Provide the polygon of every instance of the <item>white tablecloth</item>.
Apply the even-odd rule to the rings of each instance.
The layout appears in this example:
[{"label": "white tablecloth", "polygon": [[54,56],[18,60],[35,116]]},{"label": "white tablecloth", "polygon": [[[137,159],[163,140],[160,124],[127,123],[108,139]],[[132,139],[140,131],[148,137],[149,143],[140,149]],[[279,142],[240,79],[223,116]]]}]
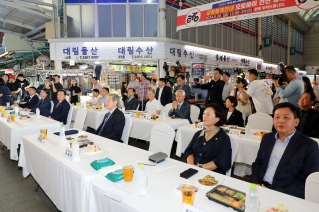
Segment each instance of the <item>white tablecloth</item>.
[{"label": "white tablecloth", "polygon": [[162,114],[161,116],[160,114],[159,118],[154,121],[153,120],[147,121],[142,117],[140,118],[132,118],[132,126],[130,134],[130,137],[147,141],[150,141],[152,127],[160,123],[165,123],[169,125],[175,130],[176,130],[180,127],[185,125],[189,125],[189,121],[186,119],[172,119],[169,117],[163,118]]},{"label": "white tablecloth", "polygon": [[[19,144],[21,144],[23,136],[31,134],[40,133],[40,129],[47,129],[47,131],[59,131],[60,122],[50,119],[46,117],[40,116],[40,118],[36,118],[36,115],[29,115],[32,119],[27,121],[22,121],[16,117],[15,122],[9,123],[7,122],[7,118],[0,118],[0,140],[10,151],[10,159],[18,161],[18,153],[17,149]],[[25,115],[29,114],[28,112],[20,111],[20,113]]]},{"label": "white tablecloth", "polygon": [[[85,108],[87,112],[87,114],[84,125],[84,126],[88,127],[87,126],[94,128],[96,131],[100,125],[101,124],[106,113],[110,111],[105,108],[104,108],[100,111],[96,110],[98,109],[93,109],[92,107],[89,109],[87,109]],[[78,110],[78,108],[74,106],[74,108],[72,116],[72,120],[74,121],[76,116],[76,114]]]}]

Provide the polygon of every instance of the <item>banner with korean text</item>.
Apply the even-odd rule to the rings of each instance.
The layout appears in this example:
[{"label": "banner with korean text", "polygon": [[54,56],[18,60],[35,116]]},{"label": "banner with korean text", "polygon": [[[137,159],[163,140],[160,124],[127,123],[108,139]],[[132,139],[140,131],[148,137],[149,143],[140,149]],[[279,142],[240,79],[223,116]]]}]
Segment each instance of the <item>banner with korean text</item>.
[{"label": "banner with korean text", "polygon": [[198,6],[182,10],[178,10],[177,19],[177,31],[183,29],[207,25],[241,20],[262,17],[282,14],[295,12],[305,10],[309,10],[319,8],[319,0],[225,0]]}]

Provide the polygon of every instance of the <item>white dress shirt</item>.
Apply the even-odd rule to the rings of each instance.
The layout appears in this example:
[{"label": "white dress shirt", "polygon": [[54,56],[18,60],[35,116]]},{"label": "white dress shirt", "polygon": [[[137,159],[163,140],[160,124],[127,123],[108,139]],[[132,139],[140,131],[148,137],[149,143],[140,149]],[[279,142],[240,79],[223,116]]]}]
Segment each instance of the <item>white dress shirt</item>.
[{"label": "white dress shirt", "polygon": [[151,114],[157,114],[157,110],[161,110],[161,106],[162,107],[160,102],[156,99],[155,98],[151,101],[148,101],[146,105],[145,111],[146,111]]}]

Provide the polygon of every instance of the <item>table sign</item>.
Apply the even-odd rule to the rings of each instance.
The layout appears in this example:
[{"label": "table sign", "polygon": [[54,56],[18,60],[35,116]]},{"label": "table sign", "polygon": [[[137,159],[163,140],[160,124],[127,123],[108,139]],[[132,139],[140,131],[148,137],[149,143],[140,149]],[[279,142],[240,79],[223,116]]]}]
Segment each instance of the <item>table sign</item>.
[{"label": "table sign", "polygon": [[145,120],[150,121],[152,117],[151,115],[144,115]]},{"label": "table sign", "polygon": [[202,129],[204,129],[205,128],[203,124],[204,123],[199,123],[197,128]]},{"label": "table sign", "polygon": [[182,211],[183,212],[205,212],[205,211],[195,207],[187,204],[183,204]]},{"label": "table sign", "polygon": [[41,143],[44,143],[44,139],[43,138],[44,136],[41,132],[38,137],[38,141]]},{"label": "table sign", "polygon": [[7,118],[7,122],[10,123],[11,123],[11,117],[9,115]]},{"label": "table sign", "polygon": [[64,156],[66,158],[71,161],[72,161],[73,152],[71,148],[66,148],[66,150]]},{"label": "table sign", "polygon": [[134,118],[136,118],[136,114],[135,113],[131,113],[131,117]]},{"label": "table sign", "polygon": [[229,134],[230,136],[239,137],[240,137],[241,130],[234,129],[230,129]]}]

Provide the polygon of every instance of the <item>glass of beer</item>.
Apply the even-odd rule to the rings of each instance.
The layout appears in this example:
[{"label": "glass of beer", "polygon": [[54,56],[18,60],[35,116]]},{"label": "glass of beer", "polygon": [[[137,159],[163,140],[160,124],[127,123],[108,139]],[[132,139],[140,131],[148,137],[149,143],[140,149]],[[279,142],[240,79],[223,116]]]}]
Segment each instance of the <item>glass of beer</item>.
[{"label": "glass of beer", "polygon": [[152,114],[152,119],[155,120],[156,120],[157,116],[156,114]]},{"label": "glass of beer", "polygon": [[137,111],[136,114],[136,118],[140,118],[141,114],[141,112]]},{"label": "glass of beer", "polygon": [[40,129],[40,133],[43,134],[43,139],[47,139],[47,129]]},{"label": "glass of beer", "polygon": [[261,131],[260,134],[260,139],[262,140],[264,136],[267,132],[265,132]]},{"label": "glass of beer", "polygon": [[100,105],[98,105],[98,111],[101,111],[102,110],[102,106]]},{"label": "glass of beer", "polygon": [[86,108],[89,109],[90,109],[91,105],[90,104],[86,104]]},{"label": "glass of beer", "polygon": [[195,123],[195,128],[198,128],[198,124],[200,123],[200,120],[196,120]]},{"label": "glass of beer", "polygon": [[5,109],[3,112],[3,116],[6,117],[7,117],[7,111]]},{"label": "glass of beer", "polygon": [[181,188],[182,196],[182,202],[186,204],[192,205],[194,204],[194,200],[196,191],[196,186],[190,183],[184,183]]},{"label": "glass of beer", "polygon": [[124,178],[124,182],[132,182],[133,178],[133,174],[134,168],[133,164],[129,162],[125,162],[122,167],[123,171]]},{"label": "glass of beer", "polygon": [[11,122],[14,122],[15,120],[15,116],[14,115],[10,115]]},{"label": "glass of beer", "polygon": [[76,107],[79,108],[80,106],[80,102],[76,102]]},{"label": "glass of beer", "polygon": [[0,106],[0,112],[2,112],[3,108],[4,107]]}]

